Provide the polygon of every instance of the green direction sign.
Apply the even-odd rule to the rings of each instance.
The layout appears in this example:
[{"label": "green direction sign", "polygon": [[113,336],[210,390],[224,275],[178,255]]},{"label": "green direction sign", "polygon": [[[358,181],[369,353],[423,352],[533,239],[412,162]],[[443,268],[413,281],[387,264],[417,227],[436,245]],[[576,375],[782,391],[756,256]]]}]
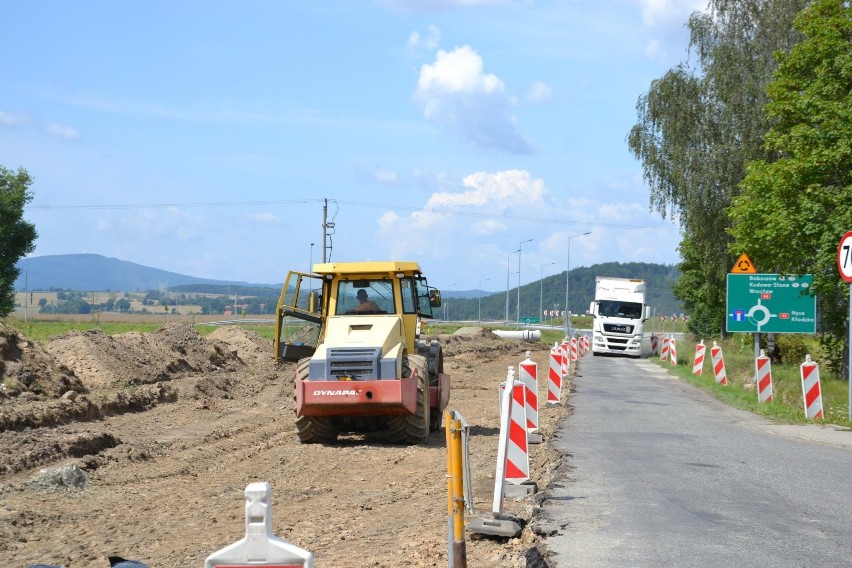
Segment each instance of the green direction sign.
[{"label": "green direction sign", "polygon": [[769,333],[805,333],[812,334],[816,332],[816,297],[810,294],[813,281],[813,275],[793,276],[784,276],[776,274],[765,274],[729,273],[727,277],[727,291],[726,328],[728,332]]},{"label": "green direction sign", "polygon": [[539,324],[540,322],[540,318],[522,318],[522,322],[526,324]]}]

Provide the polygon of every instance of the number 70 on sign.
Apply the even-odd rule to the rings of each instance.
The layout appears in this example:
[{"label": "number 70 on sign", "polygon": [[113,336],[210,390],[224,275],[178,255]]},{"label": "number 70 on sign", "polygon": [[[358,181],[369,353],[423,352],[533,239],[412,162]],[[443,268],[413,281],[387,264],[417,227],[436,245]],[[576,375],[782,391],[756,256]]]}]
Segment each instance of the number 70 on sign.
[{"label": "number 70 on sign", "polygon": [[844,281],[852,283],[852,231],[848,231],[841,239],[838,248],[837,263],[839,272]]}]

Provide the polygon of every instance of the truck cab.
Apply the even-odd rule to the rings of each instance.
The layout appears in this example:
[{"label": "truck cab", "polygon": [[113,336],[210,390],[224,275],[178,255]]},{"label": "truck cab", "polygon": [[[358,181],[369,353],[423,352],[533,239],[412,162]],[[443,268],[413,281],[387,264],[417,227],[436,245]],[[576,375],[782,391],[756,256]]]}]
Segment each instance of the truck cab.
[{"label": "truck cab", "polygon": [[645,303],[645,282],[640,279],[611,278],[598,276],[596,280],[595,300],[590,304],[589,312],[593,317],[592,342],[591,348],[593,355],[605,354],[624,355],[638,358],[650,351],[650,342],[644,332],[644,323],[650,316],[650,309]]}]

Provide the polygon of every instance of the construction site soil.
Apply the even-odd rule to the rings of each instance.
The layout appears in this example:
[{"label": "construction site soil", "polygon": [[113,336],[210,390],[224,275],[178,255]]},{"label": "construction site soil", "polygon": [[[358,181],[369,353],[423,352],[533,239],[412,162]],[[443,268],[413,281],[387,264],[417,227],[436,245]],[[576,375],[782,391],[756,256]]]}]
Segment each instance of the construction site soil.
[{"label": "construction site soil", "polygon": [[[426,445],[391,445],[379,433],[342,435],[337,444],[300,444],[295,433],[293,390],[295,363],[274,363],[271,342],[233,325],[201,337],[190,325],[173,323],[153,332],[110,336],[99,330],[65,333],[40,346],[12,328],[0,328],[0,567],[16,568],[40,561],[72,568],[108,568],[108,555],[140,560],[152,568],[201,567],[209,554],[245,536],[244,488],[253,481],[269,481],[273,489],[273,532],[279,537],[314,554],[316,567],[430,567],[447,565],[447,451],[444,430],[434,432]],[[548,375],[548,346],[503,339],[478,328],[465,335],[439,336],[444,352],[444,369],[451,381],[450,410],[459,412],[470,426],[470,461],[474,512],[467,517],[487,517],[492,508],[499,432],[498,384],[506,379],[508,366],[518,366],[528,349],[539,366],[539,378]],[[566,393],[561,404],[540,407],[541,444],[530,444],[531,477],[540,490],[535,496],[503,500],[503,511],[520,519],[525,527],[520,537],[510,539],[468,534],[466,545],[468,567],[547,566],[539,538],[553,529],[537,521],[538,504],[561,459],[549,442],[559,421],[568,411]],[[547,398],[547,381],[539,380],[539,401]]]}]

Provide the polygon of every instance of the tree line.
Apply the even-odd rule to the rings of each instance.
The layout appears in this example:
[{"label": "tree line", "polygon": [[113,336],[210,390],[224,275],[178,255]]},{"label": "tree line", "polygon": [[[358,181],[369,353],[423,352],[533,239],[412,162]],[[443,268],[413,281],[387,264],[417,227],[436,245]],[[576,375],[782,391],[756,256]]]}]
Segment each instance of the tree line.
[{"label": "tree line", "polygon": [[838,368],[848,360],[844,352],[848,288],[837,275],[836,252],[840,238],[852,225],[852,6],[844,0],[710,0],[707,13],[693,13],[687,24],[690,34],[688,58],[654,81],[636,103],[638,119],[627,136],[628,147],[641,162],[652,205],[662,216],[678,219],[682,227],[680,277],[674,290],[690,314],[689,329],[703,338],[725,332],[726,275],[741,252],[749,255],[762,273],[813,274],[818,306],[820,339],[833,367]]}]

